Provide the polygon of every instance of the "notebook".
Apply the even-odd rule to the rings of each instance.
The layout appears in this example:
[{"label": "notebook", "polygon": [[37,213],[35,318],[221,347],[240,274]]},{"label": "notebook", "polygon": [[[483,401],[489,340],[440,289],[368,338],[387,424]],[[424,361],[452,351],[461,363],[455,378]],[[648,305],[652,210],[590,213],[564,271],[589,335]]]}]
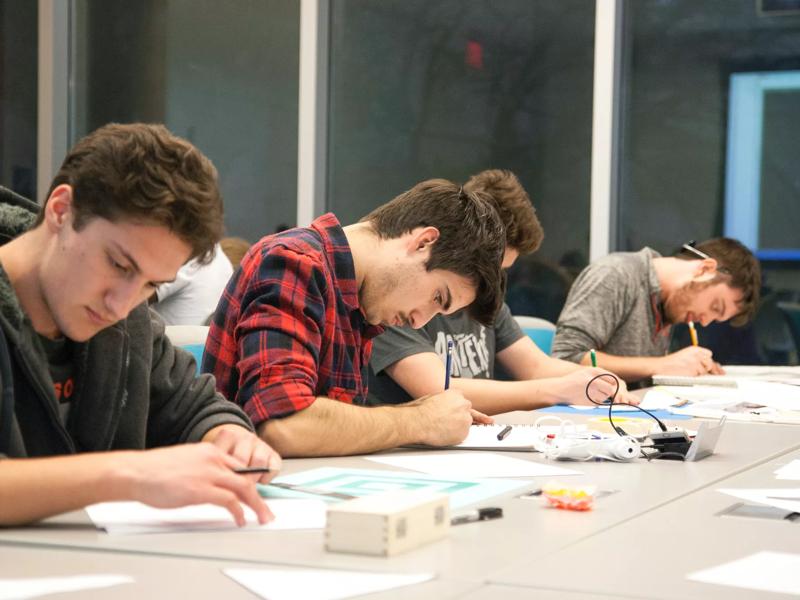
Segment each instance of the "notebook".
[{"label": "notebook", "polygon": [[511,425],[511,429],[500,441],[497,436],[506,428],[506,424],[492,424],[490,425],[472,425],[466,439],[462,443],[450,447],[457,449],[482,450],[527,451],[539,451],[543,445],[546,435],[559,427],[540,427],[530,424]]}]

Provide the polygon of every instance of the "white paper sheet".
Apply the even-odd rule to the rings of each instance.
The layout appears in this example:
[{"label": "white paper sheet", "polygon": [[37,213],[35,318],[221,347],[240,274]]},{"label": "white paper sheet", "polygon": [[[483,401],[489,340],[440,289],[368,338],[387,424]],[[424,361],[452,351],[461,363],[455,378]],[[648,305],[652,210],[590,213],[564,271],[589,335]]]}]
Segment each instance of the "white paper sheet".
[{"label": "white paper sheet", "polygon": [[133,578],[129,576],[112,574],[114,575],[78,575],[63,577],[51,577],[10,579],[0,578],[0,600],[21,600],[59,593],[102,588],[134,582]]},{"label": "white paper sheet", "polygon": [[399,574],[328,570],[260,568],[258,569],[226,569],[222,572],[261,598],[272,600],[337,600],[417,584],[433,579],[434,574]]},{"label": "white paper sheet", "polygon": [[800,595],[800,555],[777,552],[763,551],[737,560],[699,571],[687,575],[688,579],[701,582],[764,591]]},{"label": "white paper sheet", "polygon": [[781,467],[775,471],[776,478],[782,480],[800,480],[800,460],[796,459]]},{"label": "white paper sheet", "polygon": [[365,458],[372,461],[438,476],[446,476],[452,478],[530,477],[547,476],[577,475],[582,473],[577,471],[510,457],[499,454],[485,452],[449,453],[435,452],[437,453],[420,453],[404,455],[370,456]]},{"label": "white paper sheet", "polygon": [[717,491],[744,500],[775,507],[784,510],[795,512],[800,512],[800,488],[780,488],[758,489],[742,489],[724,488]]},{"label": "white paper sheet", "polygon": [[[88,506],[86,510],[89,516],[98,528],[104,529],[110,534],[125,534],[158,533],[199,530],[239,529],[226,509],[215,505],[205,504],[173,509],[164,509],[154,508],[138,502],[110,502]],[[241,530],[245,531],[269,529],[307,529],[324,528],[326,520],[326,505],[322,500],[306,499],[275,499],[268,502],[268,506],[275,516],[274,520],[265,525],[258,525],[256,515],[250,508],[243,505],[248,525]]]}]

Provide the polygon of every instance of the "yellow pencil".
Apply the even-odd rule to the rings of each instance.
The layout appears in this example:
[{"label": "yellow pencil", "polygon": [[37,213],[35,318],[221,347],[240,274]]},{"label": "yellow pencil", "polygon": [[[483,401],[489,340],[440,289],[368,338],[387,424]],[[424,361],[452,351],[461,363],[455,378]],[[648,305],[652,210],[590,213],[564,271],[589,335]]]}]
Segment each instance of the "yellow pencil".
[{"label": "yellow pencil", "polygon": [[698,346],[698,338],[693,321],[689,321],[688,324],[691,340],[693,346]]}]

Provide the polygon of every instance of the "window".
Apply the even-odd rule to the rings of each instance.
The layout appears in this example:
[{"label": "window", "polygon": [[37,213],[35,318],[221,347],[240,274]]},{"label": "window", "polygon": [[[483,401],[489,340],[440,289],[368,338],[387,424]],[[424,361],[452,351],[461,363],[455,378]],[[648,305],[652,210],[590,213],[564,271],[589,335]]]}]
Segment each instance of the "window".
[{"label": "window", "polygon": [[552,282],[559,290],[543,290],[535,303],[524,300],[540,282],[529,281],[522,263],[510,273],[512,283],[519,278],[512,311],[552,318],[560,313],[566,271],[559,263],[562,259],[581,268],[588,257],[594,25],[594,2],[583,0],[538,1],[524,0],[486,1],[370,0],[333,0],[331,5],[330,92],[327,206],[345,223],[351,223],[421,180],[438,176],[460,182],[488,167],[514,170],[530,194],[546,232],[544,245],[536,256],[534,270],[554,270]]},{"label": "window", "polygon": [[36,201],[37,119],[37,64],[38,14],[36,2],[16,2],[12,0],[0,0],[0,108],[0,184]]},{"label": "window", "polygon": [[216,164],[224,197],[227,233],[255,241],[281,224],[293,225],[296,215],[299,16],[299,3],[292,0],[143,0],[131,3],[126,0],[77,0],[75,9],[73,77],[74,81],[72,141],[109,121],[161,121],[173,132],[192,141]]}]

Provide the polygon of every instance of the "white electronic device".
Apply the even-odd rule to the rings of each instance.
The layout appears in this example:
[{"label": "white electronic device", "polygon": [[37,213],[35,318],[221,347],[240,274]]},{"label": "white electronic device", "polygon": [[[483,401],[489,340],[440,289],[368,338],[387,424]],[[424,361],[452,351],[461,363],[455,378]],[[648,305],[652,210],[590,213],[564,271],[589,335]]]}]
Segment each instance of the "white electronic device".
[{"label": "white electronic device", "polygon": [[447,534],[450,526],[449,499],[448,495],[427,490],[398,490],[364,497],[335,504],[328,508],[325,541],[325,550],[383,556],[391,556],[439,539]]},{"label": "white electronic device", "polygon": [[563,460],[588,460],[596,458],[617,461],[630,461],[640,456],[640,444],[632,437],[628,436],[597,439],[569,437],[561,436],[554,439],[543,451],[545,458]]}]

